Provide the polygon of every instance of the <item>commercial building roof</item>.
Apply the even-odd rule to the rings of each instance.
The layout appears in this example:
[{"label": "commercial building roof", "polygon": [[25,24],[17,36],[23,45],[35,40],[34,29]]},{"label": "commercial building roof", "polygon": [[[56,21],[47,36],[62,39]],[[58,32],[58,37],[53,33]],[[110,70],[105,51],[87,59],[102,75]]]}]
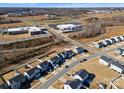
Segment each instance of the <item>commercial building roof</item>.
[{"label": "commercial building roof", "polygon": [[61,24],[56,26],[58,27],[56,28],[62,29],[69,28],[73,28],[77,26],[78,25],[72,24]]}]

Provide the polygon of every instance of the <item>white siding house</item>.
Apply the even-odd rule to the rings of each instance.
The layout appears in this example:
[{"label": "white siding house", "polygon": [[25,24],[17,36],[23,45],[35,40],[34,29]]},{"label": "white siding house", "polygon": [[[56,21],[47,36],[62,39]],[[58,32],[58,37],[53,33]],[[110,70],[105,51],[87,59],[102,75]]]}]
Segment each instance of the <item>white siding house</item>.
[{"label": "white siding house", "polygon": [[101,56],[99,60],[100,64],[107,66],[109,66],[111,61],[112,61],[112,59],[105,56]]},{"label": "white siding house", "polygon": [[89,74],[85,69],[82,69],[80,70],[75,73],[73,78],[76,79],[78,79],[83,82],[84,81],[88,78]]},{"label": "white siding house", "polygon": [[110,68],[120,73],[123,73],[124,71],[124,66],[123,66],[117,61],[113,61],[111,65],[110,64]]}]

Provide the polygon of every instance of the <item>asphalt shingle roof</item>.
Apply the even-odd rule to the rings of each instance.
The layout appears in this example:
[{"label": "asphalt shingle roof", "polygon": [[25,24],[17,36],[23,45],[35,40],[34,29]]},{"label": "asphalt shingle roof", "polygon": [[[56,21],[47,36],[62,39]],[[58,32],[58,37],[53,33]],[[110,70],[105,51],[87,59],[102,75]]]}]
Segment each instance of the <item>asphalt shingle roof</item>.
[{"label": "asphalt shingle roof", "polygon": [[77,89],[82,82],[78,79],[74,79],[76,80],[67,80],[65,84],[68,85],[73,89]]},{"label": "asphalt shingle roof", "polygon": [[78,71],[74,74],[77,75],[79,75],[83,80],[89,73],[84,69],[82,69]]}]

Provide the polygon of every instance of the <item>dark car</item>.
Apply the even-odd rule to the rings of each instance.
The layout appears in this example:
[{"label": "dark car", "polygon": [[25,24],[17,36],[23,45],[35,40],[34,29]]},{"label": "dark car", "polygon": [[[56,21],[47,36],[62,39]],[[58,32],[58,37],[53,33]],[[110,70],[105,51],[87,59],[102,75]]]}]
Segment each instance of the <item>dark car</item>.
[{"label": "dark car", "polygon": [[83,61],[87,61],[87,59],[83,59]]},{"label": "dark car", "polygon": [[69,66],[70,65],[66,65],[65,68],[68,68]]}]

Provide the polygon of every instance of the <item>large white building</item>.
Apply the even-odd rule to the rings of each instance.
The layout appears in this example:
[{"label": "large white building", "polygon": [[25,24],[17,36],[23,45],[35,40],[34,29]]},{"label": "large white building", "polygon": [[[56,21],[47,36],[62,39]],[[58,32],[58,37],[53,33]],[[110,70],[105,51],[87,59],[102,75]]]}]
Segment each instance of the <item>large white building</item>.
[{"label": "large white building", "polygon": [[5,29],[6,33],[7,31],[9,35],[13,35],[24,34],[37,35],[41,34],[45,34],[45,32],[43,32],[48,30],[44,28],[40,28],[35,26],[31,26],[29,27],[25,27],[11,28]]},{"label": "large white building", "polygon": [[82,30],[82,26],[77,24],[60,24],[55,27],[58,28],[58,29],[63,31],[61,32],[68,32],[81,31]]}]

